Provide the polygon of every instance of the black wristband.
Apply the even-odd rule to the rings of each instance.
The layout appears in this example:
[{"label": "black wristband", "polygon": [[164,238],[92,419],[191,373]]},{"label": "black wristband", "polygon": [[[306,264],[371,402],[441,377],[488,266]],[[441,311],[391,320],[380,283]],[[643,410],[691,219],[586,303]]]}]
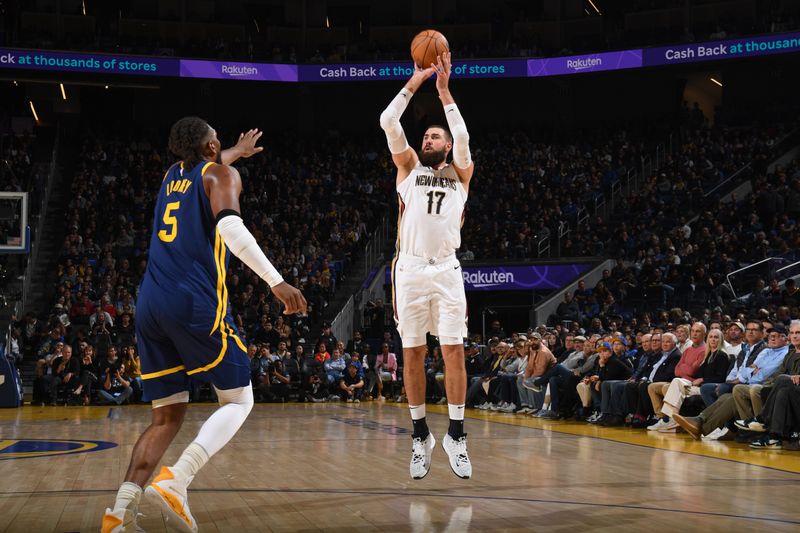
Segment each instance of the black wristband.
[{"label": "black wristband", "polygon": [[231,209],[223,209],[217,214],[215,222],[216,223],[218,224],[224,217],[231,216],[237,216],[241,218],[241,217],[240,213],[235,210]]}]

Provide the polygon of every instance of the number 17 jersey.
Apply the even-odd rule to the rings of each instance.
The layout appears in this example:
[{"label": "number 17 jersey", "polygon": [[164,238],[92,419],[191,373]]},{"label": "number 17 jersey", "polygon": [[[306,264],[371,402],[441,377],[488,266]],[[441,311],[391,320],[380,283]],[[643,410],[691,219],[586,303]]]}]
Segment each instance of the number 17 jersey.
[{"label": "number 17 jersey", "polygon": [[397,250],[402,253],[427,259],[434,258],[443,258],[454,254],[461,244],[461,229],[464,218],[464,208],[467,198],[467,192],[451,164],[437,170],[418,163],[406,179],[397,186],[399,201],[398,234]]}]

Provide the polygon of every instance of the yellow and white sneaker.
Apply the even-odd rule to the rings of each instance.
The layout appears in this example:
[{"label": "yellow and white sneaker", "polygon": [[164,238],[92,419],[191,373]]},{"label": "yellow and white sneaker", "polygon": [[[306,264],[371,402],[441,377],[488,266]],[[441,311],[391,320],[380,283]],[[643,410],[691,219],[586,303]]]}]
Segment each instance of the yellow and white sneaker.
[{"label": "yellow and white sneaker", "polygon": [[138,525],[137,520],[138,514],[129,509],[124,509],[116,511],[107,508],[102,521],[101,529],[101,533],[120,533],[143,532],[145,531]]},{"label": "yellow and white sneaker", "polygon": [[176,479],[171,470],[166,466],[161,469],[159,474],[147,488],[143,491],[150,501],[160,507],[166,516],[170,526],[185,533],[197,533],[197,524],[189,509],[186,484]]}]

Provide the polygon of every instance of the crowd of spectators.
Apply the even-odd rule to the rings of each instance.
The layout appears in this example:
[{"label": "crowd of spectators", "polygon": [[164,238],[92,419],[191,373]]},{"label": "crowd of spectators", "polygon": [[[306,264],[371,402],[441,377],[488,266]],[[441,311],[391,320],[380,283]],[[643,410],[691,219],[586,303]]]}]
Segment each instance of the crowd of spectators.
[{"label": "crowd of spectators", "polygon": [[[137,399],[135,358],[112,367],[100,363],[111,350],[127,354],[135,342],[133,325],[138,287],[146,267],[155,196],[166,168],[172,161],[165,152],[146,141],[110,140],[88,135],[82,144],[70,186],[69,203],[64,222],[66,231],[58,262],[57,281],[51,310],[41,316],[30,312],[14,328],[25,356],[38,359],[35,401],[45,403],[67,400],[83,403],[106,399],[103,389],[123,390],[130,385],[132,394],[122,393],[114,398]],[[287,140],[270,141],[274,150],[236,163],[246,187],[241,203],[245,221],[288,283],[300,287],[309,303],[308,317],[281,317],[282,308],[264,283],[233,257],[226,276],[232,315],[239,331],[256,346],[276,352],[281,341],[292,351],[315,340],[323,311],[376,222],[387,213],[386,194],[374,194],[378,177],[386,173],[376,153],[334,138],[311,151]]]},{"label": "crowd of spectators", "polygon": [[466,353],[469,381],[467,407],[551,420],[572,419],[608,427],[627,426],[659,434],[685,431],[698,440],[735,440],[758,449],[800,450],[800,318],[766,312],[748,316],[743,312],[729,316],[714,311],[708,316],[692,316],[678,309],[652,320],[644,313],[637,322],[593,319],[586,328],[575,322],[550,328],[543,326],[504,338],[492,337],[484,357],[471,347]]},{"label": "crowd of spectators", "polygon": [[[536,256],[536,244],[543,235],[554,235],[562,222],[572,229],[560,250],[564,256],[614,256],[619,260],[595,287],[578,286],[550,319],[549,326],[600,331],[599,323],[624,332],[633,346],[633,332],[643,325],[677,323],[694,314],[707,320],[751,311],[783,319],[800,318],[792,284],[785,304],[774,281],[746,298],[736,300],[723,282],[725,273],[770,254],[796,248],[795,220],[800,202],[797,161],[767,176],[763,169],[781,132],[778,128],[742,130],[710,129],[687,108],[687,121],[695,120],[674,152],[638,192],[618,201],[606,221],[595,213],[588,226],[577,226],[581,211],[588,212],[598,197],[608,198],[612,184],[640,163],[644,148],[619,133],[594,142],[538,144],[522,133],[500,137],[490,134],[475,140],[475,161],[483,161],[479,186],[471,191],[461,259],[528,259]],[[332,138],[310,150],[288,138],[270,140],[271,151],[236,163],[246,185],[242,203],[244,219],[286,280],[301,288],[310,305],[309,317],[281,317],[281,306],[261,280],[233,259],[226,279],[234,322],[250,346],[257,397],[265,401],[402,398],[402,349],[387,326],[383,302],[368,308],[383,315],[369,322],[364,345],[340,346],[329,332],[318,333],[323,310],[369,232],[383,216],[394,216],[392,168],[384,146]],[[104,139],[89,135],[83,142],[73,174],[52,309],[43,315],[29,314],[17,326],[20,351],[38,360],[36,401],[134,401],[139,398],[133,328],[137,289],[145,269],[155,192],[172,158],[148,142]],[[753,169],[755,193],[729,206],[705,198],[704,192],[746,165]],[[427,365],[430,401],[445,401],[442,359],[432,347]],[[342,388],[351,363],[364,383],[349,392]],[[112,349],[131,357],[114,365],[101,364]],[[63,353],[66,346],[76,355],[73,362]]]},{"label": "crowd of spectators", "polygon": [[[99,51],[116,53],[289,63],[408,60],[408,46],[380,41],[380,37],[362,26],[360,32],[353,29],[357,25],[326,17],[334,27],[351,26],[347,41],[304,49],[299,42],[269,40],[270,33],[266,20],[228,21],[243,28],[241,35],[234,38],[208,37],[183,43],[154,41],[151,35],[136,36],[120,32],[117,19],[122,13],[112,9],[113,13],[100,14],[93,32],[66,32],[60,37],[41,27],[21,34],[11,31],[8,45],[33,48]],[[515,23],[532,21],[539,22],[547,18],[534,7],[521,7],[519,13],[504,16],[499,13],[491,17],[492,33],[489,39],[451,42],[454,58],[544,57],[674,43],[730,39],[750,35],[790,31],[798,28],[800,21],[797,12],[785,6],[774,6],[769,9],[758,9],[757,16],[735,17],[718,20],[714,23],[702,22],[685,25],[663,25],[643,31],[627,28],[626,14],[673,7],[685,8],[684,2],[667,2],[614,2],[602,7],[603,28],[585,32],[569,32],[558,47],[545,45],[535,32],[515,31]],[[473,20],[455,12],[445,18],[435,21],[434,25],[454,25],[488,21],[484,17]],[[600,16],[587,8],[586,17]],[[164,19],[175,22],[181,19],[173,15]],[[218,18],[205,22],[220,22]]]},{"label": "crowd of spectators", "polygon": [[[623,257],[631,261],[641,260],[656,245],[661,245],[656,255],[683,244],[682,231],[687,221],[700,214],[718,213],[708,224],[720,217],[729,222],[742,211],[723,209],[718,195],[706,198],[704,193],[749,164],[755,172],[762,172],[774,146],[784,133],[782,127],[738,130],[723,128],[706,128],[703,114],[685,104],[683,140],[675,139],[673,153],[668,153],[660,169],[645,177],[639,190],[625,196],[616,192],[613,207],[606,216],[596,206],[612,199],[612,184],[627,180],[629,170],[640,171],[642,158],[653,149],[631,140],[623,133],[577,143],[535,143],[523,133],[499,137],[489,136],[474,150],[480,165],[480,186],[470,191],[467,216],[469,220],[462,232],[461,260],[501,259],[516,260],[538,258],[540,241],[549,244],[551,252],[567,257],[590,256]],[[765,204],[752,211],[764,217],[772,204]],[[754,187],[768,179],[758,173]],[[670,242],[665,245],[658,237],[670,235]],[[559,240],[561,228],[571,230]],[[783,212],[776,212],[769,217],[780,217]],[[742,260],[752,259],[750,252]]]}]

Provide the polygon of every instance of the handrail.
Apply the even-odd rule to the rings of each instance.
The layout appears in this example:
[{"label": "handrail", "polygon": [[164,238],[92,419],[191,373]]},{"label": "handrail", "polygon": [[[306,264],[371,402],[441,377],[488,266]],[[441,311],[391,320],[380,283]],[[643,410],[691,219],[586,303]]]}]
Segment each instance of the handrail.
[{"label": "handrail", "polygon": [[798,265],[800,265],[800,261],[797,261],[789,265],[783,267],[775,271],[776,274],[781,271],[795,266]]},{"label": "handrail", "polygon": [[738,273],[752,268],[760,264],[774,260],[778,259],[776,258],[770,257],[749,265],[736,270],[727,274],[726,279],[727,282],[735,299],[737,296],[731,281],[730,279],[733,275]]},{"label": "handrail", "polygon": [[38,218],[34,234],[31,237],[31,250],[27,262],[24,274],[23,282],[21,303],[23,312],[27,311],[30,292],[30,287],[33,274],[38,259],[42,235],[47,212],[47,209],[57,170],[57,162],[60,140],[60,122],[56,128],[56,132],[48,174],[46,182],[38,211]]},{"label": "handrail", "polygon": [[743,172],[748,169],[752,166],[752,161],[735,172],[727,178],[718,184],[708,192],[704,193],[704,197],[708,197],[717,190],[727,184]]}]

